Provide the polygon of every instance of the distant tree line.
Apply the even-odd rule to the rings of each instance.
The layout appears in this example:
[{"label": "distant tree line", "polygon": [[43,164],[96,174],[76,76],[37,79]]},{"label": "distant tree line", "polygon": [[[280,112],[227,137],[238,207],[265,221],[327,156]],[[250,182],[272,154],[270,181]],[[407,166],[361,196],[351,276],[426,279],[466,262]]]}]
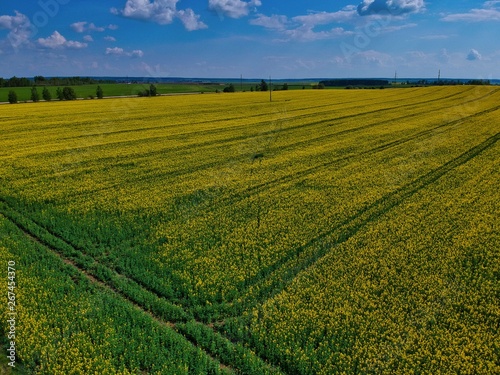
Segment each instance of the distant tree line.
[{"label": "distant tree line", "polygon": [[[77,95],[73,88],[67,86],[63,88],[58,87],[56,91],[56,98],[61,101],[64,100],[77,100]],[[40,95],[37,86],[33,85],[31,88],[31,96],[30,98],[32,102],[40,102]],[[45,85],[43,88],[41,97],[42,97],[44,101],[52,101],[52,95],[49,90]],[[17,94],[14,90],[10,90],[8,94],[8,99],[9,103],[14,104],[18,102]],[[96,97],[101,100],[104,97],[104,93],[101,87],[97,86],[96,93]],[[91,95],[88,97],[92,99],[95,97]]]},{"label": "distant tree line", "polygon": [[46,78],[42,76],[36,76],[32,79],[22,77],[20,78],[15,76],[8,79],[2,78],[0,76],[0,87],[30,87],[34,85],[39,86],[73,86],[110,83],[116,83],[112,80],[97,80],[92,78],[86,77],[56,77]]},{"label": "distant tree line", "polygon": [[409,85],[434,86],[442,86],[447,85],[445,86],[464,85],[491,85],[490,80],[484,79],[463,80],[457,79],[456,80],[450,79],[443,79],[432,81],[424,79],[414,82],[406,81],[406,84]]},{"label": "distant tree line", "polygon": [[320,81],[318,85],[323,85],[323,87],[332,87],[355,86],[389,86],[389,80],[371,79],[334,79],[332,80],[328,80]]}]

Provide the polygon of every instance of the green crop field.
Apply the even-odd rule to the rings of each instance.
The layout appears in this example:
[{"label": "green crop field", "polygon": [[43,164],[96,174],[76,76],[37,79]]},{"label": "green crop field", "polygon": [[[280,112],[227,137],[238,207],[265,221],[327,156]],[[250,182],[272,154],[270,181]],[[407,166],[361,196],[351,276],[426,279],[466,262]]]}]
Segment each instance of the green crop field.
[{"label": "green crop field", "polygon": [[[500,87],[461,86],[417,88],[402,90],[296,90],[275,92],[271,103],[266,92],[0,105],[0,250],[1,286],[16,302],[1,308],[4,354],[9,351],[9,307],[15,310],[16,373],[35,374],[500,374],[500,141]],[[7,375],[10,366],[0,361]]]},{"label": "green crop field", "polygon": [[[150,87],[150,83],[135,83],[131,84],[119,83],[107,83],[103,84],[69,86],[75,91],[78,98],[85,99],[96,98],[97,87],[100,86],[103,91],[104,97],[125,96],[136,96]],[[222,92],[227,85],[223,83],[161,83],[159,84],[155,83],[156,88],[159,95],[164,94],[197,93],[209,93]],[[14,91],[19,102],[31,101],[31,87],[0,87],[0,102],[8,102],[9,91]],[[239,83],[234,84],[236,91],[247,91],[256,90],[256,87],[259,82],[246,82],[240,85]],[[296,82],[288,85],[290,90],[305,89],[310,89],[314,86],[309,82]],[[57,101],[56,91],[59,86],[47,86],[53,101]],[[36,86],[41,101],[42,99],[42,92],[45,86]],[[280,82],[272,86],[274,90],[281,90],[283,86]],[[65,86],[60,86],[61,89]]]},{"label": "green crop field", "polygon": [[[87,85],[71,86],[74,90],[78,98],[87,99],[91,97],[96,97],[96,90],[99,85],[102,89],[105,97],[120,96],[135,96],[139,93],[149,88],[150,84],[135,84],[113,83],[111,84],[103,84]],[[183,93],[196,93],[222,91],[225,86],[218,84],[156,84],[158,94]],[[16,92],[19,102],[31,101],[31,87],[24,87],[16,88],[2,87],[0,90],[0,102],[8,102],[8,95],[11,90]],[[57,101],[56,91],[58,86],[47,86],[53,101]],[[42,98],[43,86],[36,86],[41,100]]]}]

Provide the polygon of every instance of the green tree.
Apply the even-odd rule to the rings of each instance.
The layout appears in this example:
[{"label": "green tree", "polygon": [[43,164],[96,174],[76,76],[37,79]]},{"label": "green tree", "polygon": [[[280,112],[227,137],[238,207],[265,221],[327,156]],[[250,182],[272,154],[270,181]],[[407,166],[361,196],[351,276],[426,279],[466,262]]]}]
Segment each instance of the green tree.
[{"label": "green tree", "polygon": [[232,83],[230,84],[228,85],[230,86],[226,86],[223,91],[224,92],[235,92],[235,87]]},{"label": "green tree", "polygon": [[44,88],[42,92],[42,96],[45,101],[51,101],[52,98],[51,95],[50,91],[46,88],[48,87],[44,87]]},{"label": "green tree", "polygon": [[59,101],[60,100],[64,100],[64,97],[63,92],[59,86],[56,91],[56,95]]},{"label": "green tree", "polygon": [[157,89],[155,85],[151,84],[150,87],[149,92],[151,97],[152,96],[157,96]]},{"label": "green tree", "polygon": [[69,87],[64,87],[62,92],[64,100],[76,100],[76,94],[73,88]]},{"label": "green tree", "polygon": [[103,97],[103,91],[101,87],[99,86],[98,86],[96,91],[96,95],[98,99],[102,99]]},{"label": "green tree", "polygon": [[282,89],[283,90],[288,90],[288,84],[286,83],[284,83]]},{"label": "green tree", "polygon": [[34,102],[38,102],[40,99],[40,97],[37,89],[34,85],[31,89],[31,100]]},{"label": "green tree", "polygon": [[17,95],[15,91],[11,90],[10,89],[8,96],[8,100],[10,104],[14,104],[18,102]]},{"label": "green tree", "polygon": [[261,91],[268,91],[268,86],[267,82],[263,79],[262,78],[260,85],[259,84],[260,90]]}]

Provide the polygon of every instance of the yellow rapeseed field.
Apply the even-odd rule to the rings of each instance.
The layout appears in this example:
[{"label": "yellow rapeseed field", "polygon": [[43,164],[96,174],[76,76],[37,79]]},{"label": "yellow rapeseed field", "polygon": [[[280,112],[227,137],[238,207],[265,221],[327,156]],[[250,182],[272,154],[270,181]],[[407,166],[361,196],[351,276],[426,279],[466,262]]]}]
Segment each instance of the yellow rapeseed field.
[{"label": "yellow rapeseed field", "polygon": [[[0,106],[0,206],[1,260],[16,259],[19,263],[20,336],[19,355],[30,371],[51,374],[73,368],[81,373],[267,373],[316,374],[492,374],[500,372],[500,196],[499,187],[500,87],[461,86],[375,90],[303,90],[274,92],[272,104],[266,92],[76,101]],[[202,323],[220,340],[208,344],[202,331],[190,331],[174,317],[166,326],[156,324],[144,292],[159,304],[168,303],[186,314],[183,319]],[[221,348],[226,338],[251,354],[225,356]],[[114,280],[124,280],[141,292],[120,289]],[[40,270],[33,263],[42,251],[48,253]],[[116,317],[102,310],[108,298]],[[123,334],[135,349],[117,343]],[[137,318],[149,333],[133,328]],[[56,272],[61,278],[47,278],[48,272]],[[84,275],[93,274],[100,284]],[[73,298],[64,298],[67,289]]]}]

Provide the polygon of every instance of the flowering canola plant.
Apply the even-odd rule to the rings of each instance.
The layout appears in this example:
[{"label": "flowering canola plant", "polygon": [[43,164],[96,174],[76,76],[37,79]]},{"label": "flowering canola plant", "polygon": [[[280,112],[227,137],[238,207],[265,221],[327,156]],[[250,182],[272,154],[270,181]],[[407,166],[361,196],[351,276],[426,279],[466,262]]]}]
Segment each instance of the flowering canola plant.
[{"label": "flowering canola plant", "polygon": [[[240,341],[284,371],[298,374],[361,373],[493,373],[498,370],[498,335],[499,310],[493,302],[498,292],[498,198],[497,179],[500,90],[496,87],[468,87],[463,86],[373,90],[316,90],[275,92],[272,104],[264,93],[248,93],[27,104],[1,108],[0,171],[0,200],[98,263],[123,275],[205,324],[215,323],[215,329],[229,338]],[[136,358],[107,337],[102,337],[99,355],[88,351],[89,333],[78,331],[66,338],[64,325],[57,336],[72,343],[49,348],[64,358],[89,358],[82,370],[104,368],[133,372],[149,361]],[[45,366],[61,366],[34,337],[23,359]],[[130,327],[127,336],[141,348],[156,337],[143,336]],[[51,293],[58,288],[58,280],[47,279],[36,293]],[[69,317],[76,307],[57,293],[51,299],[63,303]],[[112,320],[106,320],[110,338],[123,334]],[[91,310],[93,296],[82,294],[77,304]],[[30,329],[44,333],[43,324],[54,324],[38,318]],[[116,356],[131,358],[124,368],[117,366]],[[198,365],[212,366],[209,358],[201,356]],[[24,305],[32,309],[39,302],[30,298]],[[81,320],[90,324],[96,318],[90,313]],[[65,280],[66,288],[76,288],[71,280]],[[192,353],[182,345],[178,353]]]}]

